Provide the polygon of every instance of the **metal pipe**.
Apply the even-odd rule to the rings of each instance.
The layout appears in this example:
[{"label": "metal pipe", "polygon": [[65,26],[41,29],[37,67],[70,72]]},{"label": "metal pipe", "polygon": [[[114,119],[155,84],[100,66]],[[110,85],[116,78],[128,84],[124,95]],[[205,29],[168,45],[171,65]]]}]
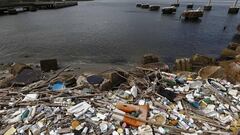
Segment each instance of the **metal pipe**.
[{"label": "metal pipe", "polygon": [[233,7],[236,7],[237,5],[238,0],[235,0]]},{"label": "metal pipe", "polygon": [[208,1],[208,6],[212,5],[211,4],[211,0]]},{"label": "metal pipe", "polygon": [[179,0],[176,0],[176,4],[179,4]]}]

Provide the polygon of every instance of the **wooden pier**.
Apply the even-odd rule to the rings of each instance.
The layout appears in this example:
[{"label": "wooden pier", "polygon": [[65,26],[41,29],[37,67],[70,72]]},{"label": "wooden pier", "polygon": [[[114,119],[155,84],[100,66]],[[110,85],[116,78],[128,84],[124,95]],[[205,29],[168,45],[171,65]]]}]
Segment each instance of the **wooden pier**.
[{"label": "wooden pier", "polygon": [[78,2],[20,2],[16,3],[11,3],[7,5],[2,5],[0,8],[8,8],[23,7],[35,7],[39,9],[54,9],[67,7],[74,6],[78,5]]}]

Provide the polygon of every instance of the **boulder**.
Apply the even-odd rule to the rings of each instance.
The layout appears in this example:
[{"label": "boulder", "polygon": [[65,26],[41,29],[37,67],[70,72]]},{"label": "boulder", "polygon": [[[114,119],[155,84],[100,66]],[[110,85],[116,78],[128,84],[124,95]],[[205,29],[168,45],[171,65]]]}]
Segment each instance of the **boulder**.
[{"label": "boulder", "polygon": [[0,88],[4,88],[12,86],[11,85],[11,83],[14,78],[14,76],[8,76],[10,77],[6,77],[5,79],[0,80]]},{"label": "boulder", "polygon": [[41,74],[41,72],[36,70],[34,70],[30,68],[25,68],[21,70],[15,77],[12,81],[11,83],[15,85],[19,85],[24,86],[40,80]]},{"label": "boulder", "polygon": [[113,86],[111,81],[107,79],[105,79],[100,86],[100,90],[102,91],[106,91],[111,90]]},{"label": "boulder", "polygon": [[238,43],[231,42],[231,44],[230,42],[227,48],[232,50],[236,50],[236,48],[240,46],[240,44]]},{"label": "boulder", "polygon": [[140,66],[144,68],[155,69],[160,69],[162,71],[169,72],[170,69],[168,65],[164,63],[160,62],[156,63],[151,63]]},{"label": "boulder", "polygon": [[176,71],[191,71],[192,69],[192,65],[189,58],[182,58],[180,59],[176,59],[175,63],[175,67]]},{"label": "boulder", "polygon": [[210,57],[197,54],[196,54],[192,56],[190,60],[190,61],[192,65],[192,69],[193,71],[197,71],[201,69],[203,67],[210,65],[214,65],[216,64],[216,60],[215,59]]},{"label": "boulder", "polygon": [[17,64],[12,65],[10,68],[9,72],[15,76],[20,73],[23,69],[31,69],[31,67],[30,67],[25,64],[15,63]]},{"label": "boulder", "polygon": [[151,63],[155,63],[159,62],[159,57],[155,55],[151,54],[147,54],[143,56],[142,63],[143,65]]},{"label": "boulder", "polygon": [[226,59],[230,59],[228,58],[233,59],[239,54],[240,54],[240,52],[238,52],[235,50],[230,49],[226,48],[222,50],[224,51],[221,52],[221,58]]},{"label": "boulder", "polygon": [[236,52],[240,54],[240,47],[239,45],[236,49]]},{"label": "boulder", "polygon": [[109,79],[112,84],[112,87],[114,87],[118,86],[123,83],[127,81],[127,77],[128,77],[126,73],[122,71],[113,71],[107,74],[107,78]]},{"label": "boulder", "polygon": [[238,62],[234,62],[230,63],[230,64],[226,66],[225,70],[227,77],[228,81],[232,82],[233,83],[240,83],[240,63]]},{"label": "boulder", "polygon": [[226,76],[224,72],[224,69],[220,66],[207,66],[202,68],[201,68],[198,73],[199,77],[200,75],[202,79],[213,78],[217,78],[224,79]]},{"label": "boulder", "polygon": [[238,33],[237,33],[233,36],[232,41],[232,42],[237,43],[239,43],[240,45],[240,34]]}]

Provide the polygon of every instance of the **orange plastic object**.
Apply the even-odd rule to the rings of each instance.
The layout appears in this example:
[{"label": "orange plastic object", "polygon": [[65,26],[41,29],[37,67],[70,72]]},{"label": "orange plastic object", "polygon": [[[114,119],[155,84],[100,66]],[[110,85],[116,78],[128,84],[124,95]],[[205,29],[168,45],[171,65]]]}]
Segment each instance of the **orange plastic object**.
[{"label": "orange plastic object", "polygon": [[75,129],[80,125],[80,122],[77,120],[73,120],[71,124],[72,128]]},{"label": "orange plastic object", "polygon": [[[136,112],[140,112],[140,114],[137,118],[144,120],[148,119],[147,118],[149,107],[148,105],[134,105],[122,103],[117,103],[116,106],[116,108],[120,110],[125,112],[126,113]],[[123,120],[123,121],[129,125],[134,127],[138,127],[145,124],[145,123],[138,120],[133,119],[125,116]]]}]

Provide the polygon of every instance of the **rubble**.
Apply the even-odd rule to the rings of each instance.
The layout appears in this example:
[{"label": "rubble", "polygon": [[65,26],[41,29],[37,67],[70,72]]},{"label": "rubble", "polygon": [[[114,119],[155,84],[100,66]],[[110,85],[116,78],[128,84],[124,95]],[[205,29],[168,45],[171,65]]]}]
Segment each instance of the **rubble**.
[{"label": "rubble", "polygon": [[[221,73],[221,67],[207,67],[201,70],[199,74],[192,72],[185,72],[171,73],[156,67],[158,60],[154,60],[149,62],[155,66],[146,67],[142,65],[127,71],[120,69],[91,74],[79,74],[76,72],[68,72],[66,68],[60,69],[56,72],[46,73],[42,73],[40,79],[24,85],[1,86],[0,93],[1,97],[0,102],[0,134],[8,135],[17,134],[41,134],[39,135],[47,134],[51,135],[66,134],[70,135],[77,134],[85,135],[90,134],[136,135],[171,134],[229,134],[239,132],[240,89],[240,85],[231,83],[216,74]],[[192,59],[193,65],[197,63],[201,65],[214,63],[215,60],[200,56],[196,56]],[[236,78],[239,74],[233,74],[239,71],[238,63],[231,64],[228,72],[232,78]],[[28,67],[21,70],[14,70],[12,75],[14,78],[25,69],[36,70]],[[198,60],[204,58],[203,62]],[[11,74],[6,72],[5,76]],[[30,78],[35,75],[31,74]]]}]

